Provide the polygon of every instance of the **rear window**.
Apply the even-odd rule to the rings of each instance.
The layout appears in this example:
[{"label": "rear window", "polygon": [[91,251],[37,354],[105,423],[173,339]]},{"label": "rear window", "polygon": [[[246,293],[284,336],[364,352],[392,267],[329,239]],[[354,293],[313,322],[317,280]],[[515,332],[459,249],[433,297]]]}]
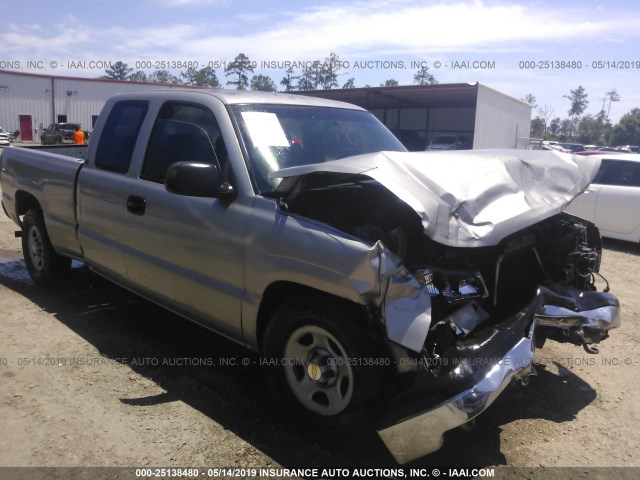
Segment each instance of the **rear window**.
[{"label": "rear window", "polygon": [[148,108],[148,101],[124,101],[115,104],[109,115],[103,130],[97,150],[95,164],[97,168],[118,173],[126,173],[129,169],[137,137]]}]

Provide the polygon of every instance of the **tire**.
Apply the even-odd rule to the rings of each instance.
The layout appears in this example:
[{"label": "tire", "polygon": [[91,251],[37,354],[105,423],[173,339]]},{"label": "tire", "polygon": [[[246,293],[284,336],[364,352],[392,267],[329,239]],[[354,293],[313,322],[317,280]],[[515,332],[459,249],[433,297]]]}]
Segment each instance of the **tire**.
[{"label": "tire", "polygon": [[71,259],[57,254],[52,246],[47,233],[42,214],[39,210],[30,209],[25,215],[22,222],[22,244],[24,260],[28,271],[35,284],[42,285],[52,285],[65,279],[71,268]]},{"label": "tire", "polygon": [[269,379],[273,390],[285,409],[286,414],[292,414],[304,424],[322,432],[333,432],[344,429],[357,419],[362,407],[378,392],[377,381],[374,375],[375,367],[361,365],[356,360],[370,357],[372,352],[366,335],[342,309],[326,302],[321,302],[316,298],[301,299],[283,304],[274,314],[265,331],[263,353],[269,366]]}]

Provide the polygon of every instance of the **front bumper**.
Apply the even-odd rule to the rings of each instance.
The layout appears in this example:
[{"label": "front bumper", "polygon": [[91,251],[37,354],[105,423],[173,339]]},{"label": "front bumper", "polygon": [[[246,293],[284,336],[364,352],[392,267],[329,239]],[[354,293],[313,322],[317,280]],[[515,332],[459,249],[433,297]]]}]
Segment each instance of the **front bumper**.
[{"label": "front bumper", "polygon": [[[590,301],[584,302],[571,300],[584,298],[581,292],[541,288],[534,300],[513,317],[492,328],[492,332],[476,344],[469,344],[464,347],[459,366],[448,375],[464,389],[441,402],[426,408],[420,408],[420,402],[409,402],[409,409],[400,399],[396,406],[399,413],[392,413],[379,423],[378,434],[397,462],[402,464],[436,451],[442,446],[444,433],[467,423],[486,410],[513,380],[526,378],[532,370],[536,340],[533,333],[538,337],[538,318],[540,318],[540,330],[556,329],[572,342],[577,344],[596,343],[608,336],[608,330],[620,325],[620,305],[613,295],[589,291]],[[446,390],[454,392],[455,386],[445,382]],[[570,320],[565,309],[573,304]],[[587,337],[583,332],[591,332]]]},{"label": "front bumper", "polygon": [[533,332],[535,324],[531,325],[529,336],[523,338],[510,350],[506,353],[501,361],[495,364],[477,384],[461,393],[452,399],[394,425],[378,431],[379,436],[397,461],[402,464],[438,450],[442,445],[444,432],[465,424],[487,409],[512,380],[528,376],[532,368],[534,352]]},{"label": "front bumper", "polygon": [[619,301],[613,294],[602,292],[580,292],[574,289],[569,289],[557,286],[550,288],[541,288],[540,290],[544,298],[543,306],[536,316],[536,323],[540,338],[547,338],[563,343],[571,343],[584,346],[589,353],[596,353],[598,350],[590,350],[588,346],[608,338],[609,330],[619,327],[621,322]]}]

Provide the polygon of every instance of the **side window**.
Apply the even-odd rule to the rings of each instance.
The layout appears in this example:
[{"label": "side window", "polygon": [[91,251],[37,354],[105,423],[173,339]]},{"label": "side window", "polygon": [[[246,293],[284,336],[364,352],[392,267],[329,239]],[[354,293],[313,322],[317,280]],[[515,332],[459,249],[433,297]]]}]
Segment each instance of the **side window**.
[{"label": "side window", "polygon": [[221,170],[222,179],[227,179],[227,154],[218,124],[212,112],[201,106],[176,102],[167,102],[162,107],[156,120],[149,142],[140,178],[163,183],[167,171],[173,163],[181,161],[191,161],[210,164],[216,164]]},{"label": "side window", "polygon": [[619,186],[640,186],[640,163],[626,161],[610,160],[605,159],[602,163],[600,170],[594,179],[594,183]]},{"label": "side window", "polygon": [[138,134],[148,109],[148,103],[144,101],[123,101],[114,105],[104,127],[97,150],[95,164],[97,168],[118,173],[126,173],[129,168]]}]

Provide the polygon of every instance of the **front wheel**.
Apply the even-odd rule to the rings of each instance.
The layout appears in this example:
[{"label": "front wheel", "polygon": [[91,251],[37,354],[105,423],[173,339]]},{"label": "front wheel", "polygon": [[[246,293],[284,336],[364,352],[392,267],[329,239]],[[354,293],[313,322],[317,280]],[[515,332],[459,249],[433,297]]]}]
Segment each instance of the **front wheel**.
[{"label": "front wheel", "polygon": [[65,278],[71,267],[71,259],[57,254],[52,246],[47,233],[42,214],[39,210],[32,209],[27,212],[24,217],[22,223],[22,243],[24,260],[28,271],[34,283],[41,285],[51,285],[60,281]]},{"label": "front wheel", "polygon": [[358,411],[377,391],[376,382],[372,367],[365,365],[364,359],[371,355],[367,336],[342,309],[316,301],[296,301],[283,305],[273,316],[265,333],[264,353],[271,366],[270,377],[275,393],[279,396],[288,412],[292,412],[306,423],[325,431],[338,430],[349,424],[356,418]]}]

